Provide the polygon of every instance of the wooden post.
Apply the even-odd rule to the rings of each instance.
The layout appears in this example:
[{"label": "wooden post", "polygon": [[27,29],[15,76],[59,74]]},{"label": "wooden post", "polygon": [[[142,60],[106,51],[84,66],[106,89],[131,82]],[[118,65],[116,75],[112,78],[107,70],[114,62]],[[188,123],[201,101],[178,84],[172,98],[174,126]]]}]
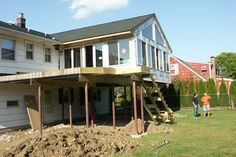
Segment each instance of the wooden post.
[{"label": "wooden post", "polygon": [[91,120],[91,127],[94,127],[94,87],[91,87],[91,104],[90,108]]},{"label": "wooden post", "polygon": [[137,112],[137,108],[136,93],[136,81],[133,81],[133,101],[134,105],[133,103],[134,107],[134,115],[135,127],[135,131],[137,135],[138,133],[138,127]]},{"label": "wooden post", "polygon": [[71,97],[71,89],[70,87],[68,93],[68,97],[69,111],[70,124],[71,130],[72,128],[72,110]]},{"label": "wooden post", "polygon": [[64,102],[65,104],[64,95],[64,87],[62,87],[62,119],[63,123],[65,123],[64,110]]},{"label": "wooden post", "polygon": [[88,129],[89,125],[89,117],[88,104],[88,82],[85,82],[85,104],[86,118],[86,126]]},{"label": "wooden post", "polygon": [[140,99],[141,103],[140,101],[141,107],[141,123],[142,129],[142,133],[144,133],[144,107],[143,100],[144,102],[143,97],[142,87],[143,89],[142,84],[141,82],[140,87]]},{"label": "wooden post", "polygon": [[41,84],[38,88],[38,104],[39,118],[39,126],[40,124],[39,129],[41,139],[42,137],[42,125],[43,127],[42,120],[42,101],[41,103],[42,98],[41,91],[42,89]]},{"label": "wooden post", "polygon": [[[133,93],[132,84],[130,87],[130,100],[134,99],[133,98]],[[134,112],[134,109],[132,105],[132,104],[131,102],[131,106],[132,114],[131,112],[132,116],[131,114],[131,119],[134,120],[134,114],[133,116]]]},{"label": "wooden post", "polygon": [[113,124],[113,128],[116,129],[116,121],[115,108],[115,104],[114,91],[114,87],[112,84],[112,97],[111,95],[112,99],[112,114]]},{"label": "wooden post", "polygon": [[124,93],[125,103],[127,100],[127,95],[126,90],[126,86],[124,86]]}]

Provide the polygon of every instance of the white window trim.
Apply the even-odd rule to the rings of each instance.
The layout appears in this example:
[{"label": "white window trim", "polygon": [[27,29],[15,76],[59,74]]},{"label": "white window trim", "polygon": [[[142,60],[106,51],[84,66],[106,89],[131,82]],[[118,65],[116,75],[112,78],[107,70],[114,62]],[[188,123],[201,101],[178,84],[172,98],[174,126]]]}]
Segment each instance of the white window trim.
[{"label": "white window trim", "polygon": [[[34,55],[35,49],[34,43],[33,42],[25,41],[25,59],[28,61],[34,61],[35,59]],[[32,52],[33,58],[34,59],[28,59],[27,57],[27,53],[26,55],[27,49],[26,44],[32,44],[33,46]]]},{"label": "white window trim", "polygon": [[[44,62],[48,64],[51,64],[52,62],[52,48],[48,46],[44,46]],[[50,62],[46,61],[46,50],[47,48],[50,49]]]},{"label": "white window trim", "polygon": [[174,72],[173,74],[171,72],[171,75],[177,75],[179,74],[179,68],[178,64],[171,64],[170,67],[170,73],[173,67],[174,69],[173,68]]},{"label": "white window trim", "polygon": [[[1,37],[0,35],[0,60],[6,62],[16,62],[16,39],[14,38],[3,36]],[[12,60],[2,59],[2,48],[1,41],[2,39],[11,40],[15,42],[14,49],[14,60]]]}]

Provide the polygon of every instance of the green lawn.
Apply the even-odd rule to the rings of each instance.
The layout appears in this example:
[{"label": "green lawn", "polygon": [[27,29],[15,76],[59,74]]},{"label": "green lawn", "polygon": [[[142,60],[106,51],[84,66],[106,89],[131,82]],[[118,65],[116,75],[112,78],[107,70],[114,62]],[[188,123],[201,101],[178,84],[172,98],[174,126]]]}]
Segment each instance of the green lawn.
[{"label": "green lawn", "polygon": [[[142,138],[140,140],[143,145],[142,147],[127,155],[127,154],[122,156],[139,157],[149,156],[158,157],[156,156],[165,157],[172,157],[170,156],[179,157],[177,156],[186,157],[192,157],[190,156],[199,157],[224,157],[229,156],[236,157],[236,111],[229,110],[223,109],[218,109],[212,110],[213,114],[212,117],[207,118],[201,117],[198,119],[193,119],[192,113],[193,111],[189,109],[185,109],[176,113],[181,116],[176,118],[176,124],[170,125],[165,123],[164,125],[172,127],[175,131],[170,134],[163,133],[149,134]],[[164,140],[169,140],[171,143],[164,146],[158,149],[153,149],[154,145],[163,141]]]}]

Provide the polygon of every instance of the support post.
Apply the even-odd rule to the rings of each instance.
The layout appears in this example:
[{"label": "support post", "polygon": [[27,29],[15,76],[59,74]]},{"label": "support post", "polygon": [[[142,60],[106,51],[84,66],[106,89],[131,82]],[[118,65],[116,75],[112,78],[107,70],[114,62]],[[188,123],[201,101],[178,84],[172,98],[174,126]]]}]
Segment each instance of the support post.
[{"label": "support post", "polygon": [[62,87],[62,120],[64,124],[65,122],[64,109],[64,102],[65,104],[64,95],[64,87]]},{"label": "support post", "polygon": [[89,125],[89,117],[88,104],[88,82],[85,82],[85,104],[86,118],[86,126],[88,129]]},{"label": "support post", "polygon": [[39,118],[39,126],[40,124],[39,129],[41,139],[42,137],[42,124],[43,126],[42,121],[42,101],[41,103],[42,98],[41,95],[42,97],[41,92],[42,89],[41,84],[38,88],[38,104]]},{"label": "support post", "polygon": [[68,95],[68,102],[69,106],[68,104],[69,108],[69,113],[70,123],[70,127],[72,130],[72,110],[71,97],[71,88],[69,88]]},{"label": "support post", "polygon": [[134,115],[135,129],[136,134],[138,134],[138,127],[137,112],[137,108],[136,93],[136,81],[133,81],[133,101],[134,105],[133,103],[134,107]]},{"label": "support post", "polygon": [[[130,87],[130,100],[134,99],[133,98],[133,93],[132,84]],[[131,114],[131,119],[134,120],[134,109],[132,105],[132,104],[131,102],[131,106],[132,114],[131,112],[132,116]]]},{"label": "support post", "polygon": [[114,87],[112,84],[112,114],[113,124],[113,128],[116,129],[116,121],[115,108],[115,104],[114,91]]},{"label": "support post", "polygon": [[91,87],[91,104],[90,108],[91,120],[91,127],[94,127],[94,87]]},{"label": "support post", "polygon": [[143,100],[144,102],[143,97],[142,87],[143,89],[142,84],[141,82],[140,87],[140,99],[141,103],[140,101],[141,107],[141,120],[142,132],[143,134],[145,130],[144,127],[144,107]]},{"label": "support post", "polygon": [[124,86],[124,91],[125,103],[127,100],[127,95],[126,90],[126,86]]}]

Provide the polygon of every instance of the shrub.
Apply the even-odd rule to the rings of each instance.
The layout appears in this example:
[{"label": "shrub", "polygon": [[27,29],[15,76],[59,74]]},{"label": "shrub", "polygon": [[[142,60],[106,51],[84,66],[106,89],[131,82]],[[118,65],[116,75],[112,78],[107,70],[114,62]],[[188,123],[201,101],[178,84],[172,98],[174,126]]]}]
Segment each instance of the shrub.
[{"label": "shrub", "polygon": [[229,104],[229,99],[227,91],[227,89],[224,79],[222,79],[221,82],[219,93],[219,105],[222,106],[228,106]]},{"label": "shrub", "polygon": [[180,105],[181,107],[186,106],[186,97],[185,86],[185,82],[184,81],[180,81],[179,88],[180,103]]},{"label": "shrub", "polygon": [[[206,82],[205,82],[201,80],[200,80],[198,84],[198,91],[197,89],[199,97],[202,97],[203,96],[205,92],[207,92]],[[202,103],[203,102],[199,101],[199,104],[202,105]]]},{"label": "shrub", "polygon": [[213,79],[209,79],[208,82],[208,95],[211,96],[212,100],[211,98],[211,102],[210,105],[214,107],[217,106],[218,106],[218,99],[217,92],[214,80]]},{"label": "shrub", "polygon": [[190,106],[188,107],[192,106],[192,98],[194,93],[196,93],[196,90],[195,85],[193,79],[191,79],[188,84],[188,96],[186,96],[187,106]]},{"label": "shrub", "polygon": [[236,81],[234,81],[231,83],[230,90],[229,91],[231,100],[233,100],[233,102],[236,106]]}]

